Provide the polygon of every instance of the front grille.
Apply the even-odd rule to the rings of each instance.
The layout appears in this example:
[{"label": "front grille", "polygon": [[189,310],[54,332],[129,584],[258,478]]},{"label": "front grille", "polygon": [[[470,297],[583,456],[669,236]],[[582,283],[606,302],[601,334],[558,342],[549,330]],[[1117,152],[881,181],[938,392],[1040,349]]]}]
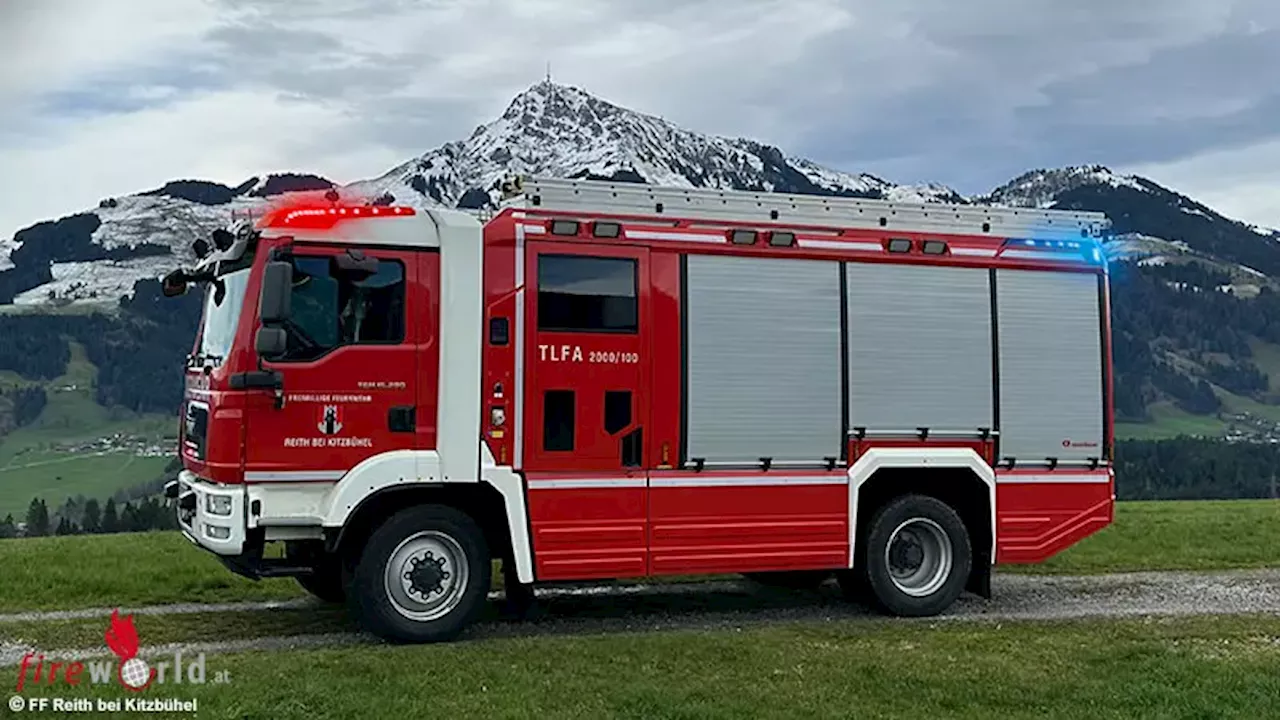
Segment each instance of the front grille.
[{"label": "front grille", "polygon": [[202,461],[206,458],[209,411],[207,404],[196,401],[189,401],[184,408],[182,442],[184,455],[193,459]]}]

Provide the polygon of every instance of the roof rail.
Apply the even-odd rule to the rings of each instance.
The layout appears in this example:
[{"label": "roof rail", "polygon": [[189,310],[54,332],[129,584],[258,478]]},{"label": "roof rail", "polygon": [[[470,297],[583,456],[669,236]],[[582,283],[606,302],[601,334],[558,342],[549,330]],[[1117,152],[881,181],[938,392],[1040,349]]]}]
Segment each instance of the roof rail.
[{"label": "roof rail", "polygon": [[775,224],[866,229],[918,233],[934,233],[1041,239],[1101,238],[1111,225],[1104,213],[1000,207],[944,203],[909,203],[884,200],[799,194],[653,186],[635,183],[592,180],[572,180],[526,176],[503,182],[503,206],[571,213],[575,212]]}]

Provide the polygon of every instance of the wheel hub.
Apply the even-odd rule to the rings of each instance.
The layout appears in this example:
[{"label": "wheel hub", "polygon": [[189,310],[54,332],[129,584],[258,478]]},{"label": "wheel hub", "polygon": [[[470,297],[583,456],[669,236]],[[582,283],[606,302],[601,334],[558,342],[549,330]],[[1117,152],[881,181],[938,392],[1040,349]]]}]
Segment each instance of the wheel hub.
[{"label": "wheel hub", "polygon": [[925,597],[939,590],[950,579],[954,558],[951,539],[938,523],[926,517],[915,517],[902,522],[894,530],[884,551],[884,559],[891,581],[900,592],[915,597]]},{"label": "wheel hub", "polygon": [[417,533],[405,539],[391,554],[385,566],[384,575],[385,590],[392,607],[405,618],[420,622],[431,621],[447,615],[460,604],[469,580],[467,555],[461,544],[447,533],[431,530]]},{"label": "wheel hub", "polygon": [[919,569],[924,560],[925,552],[919,541],[915,538],[914,534],[908,534],[904,533],[894,545],[891,550],[892,565],[894,570],[909,573]]},{"label": "wheel hub", "polygon": [[445,559],[435,557],[433,552],[428,551],[423,558],[414,557],[410,558],[410,569],[403,574],[410,584],[409,591],[421,595],[427,599],[432,593],[444,593],[444,583],[452,576],[445,568]]}]

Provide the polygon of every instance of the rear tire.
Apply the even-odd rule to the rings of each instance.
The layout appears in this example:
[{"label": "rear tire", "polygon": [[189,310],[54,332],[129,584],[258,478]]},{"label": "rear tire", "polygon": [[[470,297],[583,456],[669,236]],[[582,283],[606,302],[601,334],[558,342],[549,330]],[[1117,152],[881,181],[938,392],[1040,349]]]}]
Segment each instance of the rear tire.
[{"label": "rear tire", "polygon": [[892,500],[874,515],[860,553],[860,565],[865,568],[865,576],[872,600],[881,609],[893,615],[913,617],[932,616],[946,610],[962,593],[971,570],[972,556],[969,535],[962,519],[954,509],[936,498],[922,495],[907,495]]},{"label": "rear tire", "polygon": [[363,549],[353,575],[348,600],[355,616],[368,631],[386,640],[404,643],[427,643],[453,640],[472,622],[484,604],[491,584],[492,563],[482,530],[471,517],[451,507],[435,505],[426,505],[406,509],[394,515],[374,531]]}]

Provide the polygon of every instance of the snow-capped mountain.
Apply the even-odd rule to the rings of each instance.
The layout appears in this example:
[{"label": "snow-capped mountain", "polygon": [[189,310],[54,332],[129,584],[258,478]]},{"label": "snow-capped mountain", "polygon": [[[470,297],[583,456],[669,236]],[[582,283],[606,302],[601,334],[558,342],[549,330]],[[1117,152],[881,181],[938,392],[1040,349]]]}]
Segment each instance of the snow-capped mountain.
[{"label": "snow-capped mountain", "polygon": [[1029,207],[1046,209],[1054,207],[1059,195],[1082,186],[1103,185],[1115,188],[1125,187],[1138,190],[1159,189],[1156,185],[1135,176],[1124,176],[1115,174],[1107,168],[1099,165],[1052,169],[1041,169],[1028,172],[1014,179],[983,197],[976,200],[985,204],[1012,207]]},{"label": "snow-capped mountain", "polygon": [[972,199],[976,203],[1015,207],[1033,207],[1105,212],[1111,220],[1118,245],[1110,251],[1116,257],[1152,256],[1162,251],[1149,241],[1156,240],[1216,264],[1235,266],[1231,270],[1280,278],[1280,233],[1225,217],[1208,206],[1143,177],[1118,174],[1103,166],[1093,165],[1055,169],[1040,169],[1027,172],[984,196]]},{"label": "snow-capped mountain", "polygon": [[708,135],[681,128],[661,118],[617,106],[573,87],[541,82],[515,97],[500,117],[477,128],[470,137],[443,145],[373,178],[339,186],[322,177],[288,173],[249,179],[235,187],[197,180],[178,180],[150,191],[103,199],[97,208],[0,237],[0,306],[11,303],[38,307],[50,303],[113,306],[140,280],[158,277],[176,265],[192,262],[191,241],[241,214],[258,212],[281,193],[335,189],[348,199],[385,204],[479,208],[494,204],[500,179],[514,173],[655,183],[674,186],[775,191],[881,198],[907,202],[948,202],[1100,210],[1111,215],[1119,233],[1137,234],[1189,245],[1280,278],[1280,234],[1226,219],[1209,208],[1141,177],[1117,175],[1101,165],[1030,171],[984,196],[967,199],[943,185],[899,185],[866,173],[855,174],[827,168],[752,140]]},{"label": "snow-capped mountain", "polygon": [[0,303],[39,306],[50,302],[113,305],[139,280],[158,277],[177,264],[192,261],[190,242],[240,214],[260,211],[265,203],[284,192],[337,188],[342,196],[369,202],[475,208],[493,204],[499,179],[514,173],[583,178],[601,178],[679,186],[761,190],[881,198],[910,202],[966,202],[956,191],[941,185],[898,185],[872,175],[840,172],[751,140],[719,137],[690,131],[658,117],[623,108],[572,87],[542,81],[516,97],[499,118],[477,128],[468,139],[451,142],[404,163],[378,177],[339,187],[318,176],[286,174],[250,179],[236,187],[196,180],[177,180],[150,191],[104,199],[98,206],[77,215],[39,224],[0,239]]},{"label": "snow-capped mountain", "polygon": [[477,128],[468,139],[447,144],[399,166],[380,177],[348,186],[349,190],[370,197],[392,196],[395,202],[418,202],[420,196],[441,204],[475,208],[492,200],[486,196],[508,172],[562,177],[640,181],[669,186],[815,193],[916,201],[961,200],[956,191],[940,186],[899,186],[868,174],[855,175],[822,167],[807,160],[787,156],[778,149],[749,140],[721,138],[689,131],[662,119],[616,106],[575,88],[542,82],[516,97],[499,119]]},{"label": "snow-capped mountain", "polygon": [[[168,412],[181,395],[181,379],[168,374],[189,350],[200,307],[198,295],[163,303],[156,279],[174,267],[193,262],[191,242],[242,214],[259,213],[282,194],[335,189],[352,202],[479,208],[495,202],[499,180],[516,173],[678,185],[882,198],[905,202],[941,202],[1100,211],[1110,216],[1115,234],[1107,243],[1107,255],[1118,262],[1113,275],[1117,405],[1123,418],[1144,418],[1151,404],[1169,401],[1192,413],[1213,413],[1224,407],[1209,385],[1261,402],[1280,401],[1280,380],[1272,386],[1250,361],[1251,344],[1280,348],[1280,232],[1228,219],[1201,203],[1142,177],[1121,175],[1099,165],[1032,170],[982,196],[967,198],[942,185],[898,185],[872,175],[834,170],[749,139],[710,136],[681,128],[665,120],[614,105],[575,88],[541,82],[516,97],[498,119],[478,127],[470,137],[445,144],[373,178],[339,186],[324,177],[287,173],[251,178],[235,187],[198,180],[177,180],[145,192],[105,198],[97,207],[0,237],[0,326],[9,346],[23,350],[6,358],[0,343],[0,362],[32,377],[55,370],[66,338],[75,338],[100,371],[97,400],[104,405]],[[93,309],[120,308],[120,317],[73,313],[52,317],[51,308],[70,303]],[[13,317],[4,312],[23,305],[38,317]]]}]

